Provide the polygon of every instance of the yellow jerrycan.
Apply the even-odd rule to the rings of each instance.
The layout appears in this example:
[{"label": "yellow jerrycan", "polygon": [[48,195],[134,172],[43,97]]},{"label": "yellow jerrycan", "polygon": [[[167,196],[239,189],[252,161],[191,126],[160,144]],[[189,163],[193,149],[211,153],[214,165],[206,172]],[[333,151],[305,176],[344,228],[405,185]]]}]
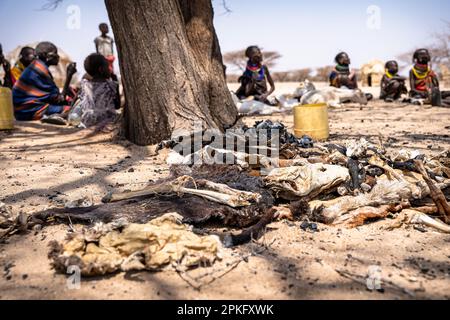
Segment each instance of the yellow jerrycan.
[{"label": "yellow jerrycan", "polygon": [[317,141],[323,141],[328,139],[330,134],[329,124],[328,109],[327,103],[320,104],[300,105],[294,108],[294,133],[297,138],[301,138],[306,135],[312,138]]},{"label": "yellow jerrycan", "polygon": [[12,93],[9,88],[0,87],[0,130],[10,130],[14,129],[14,117],[13,102]]}]

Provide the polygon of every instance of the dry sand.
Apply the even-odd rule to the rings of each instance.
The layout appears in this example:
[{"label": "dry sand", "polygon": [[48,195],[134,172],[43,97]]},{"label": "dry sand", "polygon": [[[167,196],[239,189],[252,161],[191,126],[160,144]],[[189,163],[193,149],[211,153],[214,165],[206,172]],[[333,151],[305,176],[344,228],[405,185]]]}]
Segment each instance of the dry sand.
[{"label": "dry sand", "polygon": [[[414,229],[403,228],[392,231],[382,230],[391,221],[385,220],[350,230],[319,225],[320,232],[314,234],[302,231],[299,222],[278,222],[271,224],[264,238],[257,244],[249,244],[228,252],[225,256],[253,254],[229,273],[198,291],[191,287],[174,272],[118,274],[107,277],[83,280],[79,290],[69,290],[66,275],[55,274],[47,257],[49,242],[54,239],[63,240],[69,227],[62,225],[49,227],[41,231],[15,235],[0,245],[0,299],[413,299],[450,299],[450,236],[428,230],[424,233]],[[111,134],[100,134],[33,123],[22,123],[10,134],[0,132],[0,200],[20,211],[30,213],[42,210],[64,201],[87,197],[97,204],[107,191],[137,190],[151,181],[167,176],[168,168],[162,156],[153,155],[151,147],[138,147],[126,142],[113,140]],[[365,107],[349,106],[343,109],[330,111],[332,141],[338,142],[350,138],[364,137],[375,142],[380,134],[390,149],[417,149],[428,154],[450,148],[450,109],[432,108],[393,104],[389,105],[376,101]],[[364,283],[369,269],[379,265],[384,281],[384,292],[370,292]],[[271,117],[281,120],[292,128],[293,122],[292,115]],[[296,85],[284,84],[279,87],[279,93],[290,93]],[[353,279],[343,277],[335,270],[343,270],[354,274]],[[228,270],[225,264],[234,258],[217,265],[214,269]],[[251,118],[244,120],[250,124],[263,118]],[[196,270],[200,274],[208,270]]]}]

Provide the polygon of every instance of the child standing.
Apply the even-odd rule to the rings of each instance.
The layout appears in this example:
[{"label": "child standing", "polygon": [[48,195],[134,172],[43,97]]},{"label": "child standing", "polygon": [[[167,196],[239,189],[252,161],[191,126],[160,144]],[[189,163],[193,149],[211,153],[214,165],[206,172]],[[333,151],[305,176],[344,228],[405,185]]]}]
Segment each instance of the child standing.
[{"label": "child standing", "polygon": [[100,23],[99,28],[101,35],[97,37],[94,41],[96,46],[96,52],[104,56],[108,60],[111,75],[114,75],[114,69],[113,65],[115,60],[114,51],[114,39],[108,35],[109,31],[109,26],[105,23]]}]

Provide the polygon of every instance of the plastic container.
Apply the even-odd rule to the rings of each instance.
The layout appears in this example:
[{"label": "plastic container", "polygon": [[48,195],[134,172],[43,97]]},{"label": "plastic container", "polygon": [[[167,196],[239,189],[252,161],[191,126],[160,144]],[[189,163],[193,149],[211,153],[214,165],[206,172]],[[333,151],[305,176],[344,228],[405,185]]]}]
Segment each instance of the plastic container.
[{"label": "plastic container", "polygon": [[12,93],[9,88],[0,87],[0,130],[10,130],[14,129],[14,113]]},{"label": "plastic container", "polygon": [[330,134],[328,112],[328,105],[324,103],[322,104],[301,105],[294,107],[294,133],[297,138],[301,138],[306,135],[312,137],[314,140],[319,141],[327,140]]},{"label": "plastic container", "polygon": [[82,111],[80,102],[76,103],[68,115],[68,121],[70,126],[77,127],[81,125]]}]

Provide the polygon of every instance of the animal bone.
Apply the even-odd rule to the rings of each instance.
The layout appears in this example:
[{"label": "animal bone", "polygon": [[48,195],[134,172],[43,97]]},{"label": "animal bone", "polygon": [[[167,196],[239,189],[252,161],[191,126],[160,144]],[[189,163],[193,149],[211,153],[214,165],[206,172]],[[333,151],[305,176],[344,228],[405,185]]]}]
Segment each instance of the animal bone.
[{"label": "animal bone", "polygon": [[188,176],[183,176],[171,182],[159,185],[148,187],[140,191],[131,192],[120,194],[112,194],[108,195],[102,200],[104,203],[113,202],[154,195],[163,194],[188,194],[198,196],[211,201],[227,205],[233,208],[237,208],[251,205],[251,203],[258,203],[261,198],[261,195],[254,193],[236,190],[222,184],[218,184],[204,180],[199,180],[198,184],[211,189],[215,191],[185,188],[184,185],[189,181],[194,180]]},{"label": "animal bone", "polygon": [[404,224],[409,224],[413,225],[415,224],[424,225],[435,229],[444,233],[450,233],[450,226],[449,226],[438,220],[436,220],[423,213],[416,210],[408,209],[404,209],[401,213],[399,217],[394,223],[387,228],[387,230],[392,230],[400,227]]},{"label": "animal bone", "polygon": [[404,182],[406,182],[406,181],[403,175],[397,172],[392,168],[386,164],[383,160],[382,160],[377,156],[375,155],[370,158],[368,162],[369,164],[383,169],[390,180],[396,180]]}]

